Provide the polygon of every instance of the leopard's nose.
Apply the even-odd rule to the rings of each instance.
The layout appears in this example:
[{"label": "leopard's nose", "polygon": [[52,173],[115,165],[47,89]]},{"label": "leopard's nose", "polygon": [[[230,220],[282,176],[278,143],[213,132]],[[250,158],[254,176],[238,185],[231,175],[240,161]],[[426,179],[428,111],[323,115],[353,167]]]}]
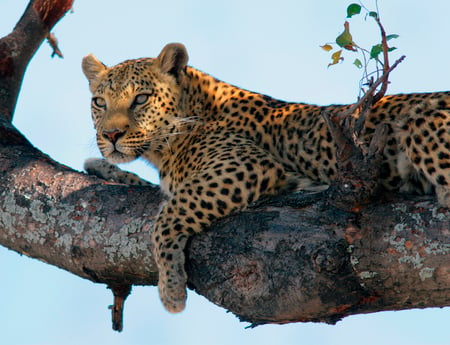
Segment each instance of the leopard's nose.
[{"label": "leopard's nose", "polygon": [[125,131],[117,129],[114,129],[110,130],[104,130],[102,134],[104,138],[108,140],[113,144],[115,144],[125,133]]}]

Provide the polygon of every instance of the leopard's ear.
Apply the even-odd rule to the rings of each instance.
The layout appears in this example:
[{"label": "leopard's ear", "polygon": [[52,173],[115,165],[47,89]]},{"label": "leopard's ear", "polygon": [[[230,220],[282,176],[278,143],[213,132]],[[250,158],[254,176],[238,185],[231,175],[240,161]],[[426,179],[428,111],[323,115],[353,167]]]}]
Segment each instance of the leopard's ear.
[{"label": "leopard's ear", "polygon": [[184,45],[180,43],[170,43],[165,46],[162,50],[158,57],[155,59],[155,63],[158,65],[162,72],[172,75],[179,81],[180,74],[184,71],[188,61],[188,54],[186,49]]},{"label": "leopard's ear", "polygon": [[95,89],[101,76],[109,69],[93,55],[89,54],[83,58],[82,63],[82,69],[89,82],[90,88],[92,92]]}]

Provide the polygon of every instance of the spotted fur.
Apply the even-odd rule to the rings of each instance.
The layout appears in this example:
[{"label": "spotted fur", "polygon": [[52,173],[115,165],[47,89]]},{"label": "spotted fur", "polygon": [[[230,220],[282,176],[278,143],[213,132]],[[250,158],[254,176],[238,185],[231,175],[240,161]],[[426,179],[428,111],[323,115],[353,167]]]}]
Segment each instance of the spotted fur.
[{"label": "spotted fur", "polygon": [[[303,189],[329,183],[336,174],[335,144],[320,114],[324,109],[333,114],[346,110],[348,106],[334,105],[324,107],[300,103],[289,103],[227,84],[187,65],[187,52],[182,44],[168,44],[156,59],[146,58],[126,61],[109,69],[90,54],[83,59],[83,70],[88,79],[92,93],[92,114],[97,134],[98,145],[104,157],[113,163],[122,163],[141,157],[153,164],[160,173],[161,187],[170,198],[157,217],[152,234],[153,253],[159,269],[159,292],[164,305],[170,312],[179,312],[184,308],[186,296],[186,281],[184,249],[187,239],[220,218],[243,208],[263,195],[274,195],[297,184]],[[362,134],[362,147],[366,148],[377,125],[385,122],[389,128],[388,140],[384,152],[381,182],[388,189],[407,192],[430,193],[436,188],[440,204],[450,207],[450,92],[438,92],[426,94],[402,94],[383,97],[372,110],[366,121]],[[90,168],[108,176],[108,167],[90,161]]]}]

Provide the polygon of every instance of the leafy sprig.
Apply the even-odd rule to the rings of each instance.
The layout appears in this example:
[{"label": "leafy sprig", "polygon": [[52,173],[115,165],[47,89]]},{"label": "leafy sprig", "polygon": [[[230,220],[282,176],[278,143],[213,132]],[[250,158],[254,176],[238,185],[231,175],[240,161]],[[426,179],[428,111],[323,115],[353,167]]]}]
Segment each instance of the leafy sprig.
[{"label": "leafy sprig", "polygon": [[[389,53],[398,48],[394,47],[389,47],[388,42],[399,37],[396,33],[387,35],[381,22],[378,7],[376,11],[370,11],[363,4],[353,3],[347,7],[347,20],[359,15],[365,14],[365,19],[371,19],[376,23],[380,31],[381,38],[381,42],[375,44],[370,48],[365,48],[354,41],[350,28],[350,24],[348,20],[344,21],[344,31],[337,36],[334,42],[325,44],[320,47],[331,54],[331,61],[328,65],[328,67],[336,65],[344,60],[344,53],[359,54],[352,63],[359,69],[363,69],[363,75],[360,81],[361,90],[364,92],[363,85],[367,85],[369,88],[375,83],[374,75],[378,81],[382,77],[383,83],[377,83],[380,88],[372,100],[375,102],[385,94],[388,82],[387,78],[391,70],[389,63]],[[369,70],[369,62],[375,61],[375,70]]]},{"label": "leafy sprig", "polygon": [[[384,46],[383,42],[375,44],[369,49],[362,47],[353,40],[353,36],[350,31],[350,25],[349,21],[344,21],[344,31],[336,37],[335,42],[324,44],[321,48],[328,52],[333,51],[331,56],[331,63],[327,66],[333,66],[344,60],[343,55],[344,51],[350,51],[356,53],[362,54],[364,63],[362,62],[360,58],[355,58],[353,64],[359,68],[363,68],[368,62],[368,60],[372,59],[382,66],[384,65],[384,61],[380,57],[384,50]],[[355,16],[359,15],[363,12],[365,12],[367,18],[373,18],[380,28],[380,30],[385,31],[382,27],[378,11],[370,11],[362,5],[356,3],[352,3],[347,8],[347,18],[350,19]],[[400,36],[396,34],[386,35],[386,42],[397,38]],[[387,52],[390,52],[396,49],[396,47],[387,47]],[[337,50],[334,52],[335,46],[337,46]]]}]

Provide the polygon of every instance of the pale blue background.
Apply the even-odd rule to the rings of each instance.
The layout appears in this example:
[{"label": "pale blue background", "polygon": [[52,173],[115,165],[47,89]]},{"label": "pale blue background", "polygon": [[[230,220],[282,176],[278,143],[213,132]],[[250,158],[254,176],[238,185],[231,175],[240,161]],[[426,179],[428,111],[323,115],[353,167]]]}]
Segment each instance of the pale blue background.
[{"label": "pale blue background", "polygon": [[[190,64],[234,84],[283,99],[323,104],[352,102],[356,99],[359,73],[348,58],[344,65],[328,69],[329,55],[318,46],[333,40],[342,29],[346,6],[351,2],[342,0],[214,1],[139,1],[75,0],[74,12],[66,16],[54,29],[65,59],[50,59],[51,49],[44,43],[30,64],[25,78],[14,121],[16,125],[34,144],[57,160],[76,169],[81,169],[84,158],[98,155],[89,113],[90,94],[79,64],[83,56],[92,52],[107,64],[114,64],[128,58],[157,55],[164,44],[175,41],[184,42],[190,54]],[[248,330],[232,315],[190,292],[186,311],[179,315],[170,315],[163,310],[153,287],[135,287],[126,305],[124,333],[119,334],[111,331],[109,305],[112,300],[110,290],[48,265],[0,248],[0,344],[10,345],[147,344],[292,344],[439,345],[450,344],[450,308],[382,313],[350,317],[334,326],[315,324],[270,325]],[[445,90],[450,88],[449,58],[450,54],[450,2],[439,0],[424,1],[386,0],[381,2],[382,19],[388,32],[401,35],[395,44],[408,59],[392,74],[390,93],[421,91]],[[28,0],[0,0],[0,36],[9,33],[26,6]],[[373,25],[358,26],[352,19],[352,29],[374,44],[377,32]],[[155,182],[155,173],[142,162],[127,166]]]}]

